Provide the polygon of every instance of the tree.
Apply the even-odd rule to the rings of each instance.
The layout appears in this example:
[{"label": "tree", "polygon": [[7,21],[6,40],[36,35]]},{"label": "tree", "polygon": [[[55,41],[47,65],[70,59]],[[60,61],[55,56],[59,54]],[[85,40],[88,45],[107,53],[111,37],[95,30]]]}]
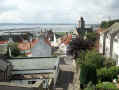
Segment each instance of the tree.
[{"label": "tree", "polygon": [[77,38],[73,40],[70,42],[68,47],[67,54],[70,55],[74,56],[74,58],[77,58],[79,55],[80,51],[83,51],[81,50],[85,51],[92,48],[93,46],[93,42],[90,40],[85,39],[87,40],[85,40],[80,37],[78,38]]}]

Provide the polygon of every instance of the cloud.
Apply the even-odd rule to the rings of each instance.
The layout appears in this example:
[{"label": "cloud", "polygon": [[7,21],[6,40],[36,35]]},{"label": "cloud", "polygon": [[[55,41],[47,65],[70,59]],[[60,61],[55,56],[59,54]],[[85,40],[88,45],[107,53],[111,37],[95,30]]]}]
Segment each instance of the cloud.
[{"label": "cloud", "polygon": [[110,16],[112,16],[112,18],[118,18],[119,15],[118,12],[119,7],[118,4],[119,1],[117,0],[108,0],[104,2],[104,0],[11,0],[1,0],[0,7],[0,22],[31,22],[35,23],[42,22],[65,22],[69,23],[73,22],[73,23],[77,22],[77,20],[81,17],[79,16],[84,16],[88,24],[89,23],[98,23],[101,21],[106,19]]}]

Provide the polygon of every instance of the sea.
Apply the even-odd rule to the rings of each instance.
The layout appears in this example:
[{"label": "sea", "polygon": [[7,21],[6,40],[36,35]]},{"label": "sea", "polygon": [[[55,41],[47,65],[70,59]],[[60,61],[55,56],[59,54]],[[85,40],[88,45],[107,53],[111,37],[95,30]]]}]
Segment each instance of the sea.
[{"label": "sea", "polygon": [[[0,23],[0,31],[28,31],[26,30],[31,31],[43,31],[52,30],[54,32],[71,32],[76,29],[76,27],[79,25],[75,24],[49,24],[45,23],[44,25],[44,23],[40,24],[30,24],[16,23],[18,24],[14,23]],[[86,26],[90,26],[92,25],[88,25]]]}]

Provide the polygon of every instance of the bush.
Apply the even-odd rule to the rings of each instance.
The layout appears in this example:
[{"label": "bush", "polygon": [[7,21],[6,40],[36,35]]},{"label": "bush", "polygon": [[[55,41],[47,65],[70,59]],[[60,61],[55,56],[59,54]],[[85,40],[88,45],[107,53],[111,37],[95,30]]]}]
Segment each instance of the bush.
[{"label": "bush", "polygon": [[91,65],[87,65],[83,64],[81,65],[80,78],[80,83],[83,84],[87,84],[91,81],[94,85],[95,84],[97,83],[97,79],[96,70],[95,66]]},{"label": "bush", "polygon": [[16,57],[16,56],[20,55],[20,50],[17,48],[18,44],[19,43],[9,43],[8,47],[10,48],[12,56]]},{"label": "bush", "polygon": [[116,65],[116,61],[111,58],[105,58],[104,62],[104,66],[108,68],[112,66],[115,66]]},{"label": "bush", "polygon": [[81,51],[80,54],[79,58],[76,59],[77,64],[91,64],[95,66],[97,70],[98,69],[99,69],[103,67],[107,67],[108,68],[112,66],[115,66],[116,64],[115,60],[114,60],[110,58],[107,59],[103,56],[98,53],[94,50],[90,51]]},{"label": "bush", "polygon": [[113,89],[113,90],[117,89],[116,85],[114,83],[108,82],[101,82],[103,83],[98,83],[96,86],[96,88],[101,89]]},{"label": "bush", "polygon": [[88,40],[92,40],[94,43],[96,41],[98,37],[97,36],[96,32],[88,32],[87,34],[87,38]]},{"label": "bush", "polygon": [[87,86],[88,87],[83,90],[95,90],[95,85],[92,84],[92,82],[89,82]]},{"label": "bush", "polygon": [[117,78],[117,76],[119,73],[119,67],[115,66],[111,66],[113,67],[107,68],[105,67],[98,70],[97,69],[97,73],[98,81],[111,81],[115,78]]},{"label": "bush", "polygon": [[104,57],[99,54],[95,51],[94,50],[92,51],[81,52],[79,58],[77,59],[77,63],[80,64],[87,64],[94,65],[96,68],[97,69],[104,67],[104,63],[103,63],[105,59]]}]

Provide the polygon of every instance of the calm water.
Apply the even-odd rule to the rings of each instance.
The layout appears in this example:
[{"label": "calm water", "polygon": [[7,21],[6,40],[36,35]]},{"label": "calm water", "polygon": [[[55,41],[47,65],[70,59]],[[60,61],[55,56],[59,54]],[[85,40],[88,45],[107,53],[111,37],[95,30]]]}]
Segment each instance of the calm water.
[{"label": "calm water", "polygon": [[11,32],[11,29],[15,29],[13,30],[18,29],[20,30],[20,27],[22,31],[23,29],[21,28],[24,28],[26,30],[31,30],[36,31],[34,30],[39,31],[42,29],[42,31],[46,30],[50,30],[51,29],[55,32],[70,32],[74,30],[77,26],[76,24],[71,24],[65,25],[67,24],[62,25],[54,24],[0,24],[0,28],[1,32],[3,29],[3,31],[8,30],[10,29]]},{"label": "calm water", "polygon": [[[52,31],[57,32],[70,32],[74,30],[75,28],[76,30],[77,24],[4,24],[0,23],[0,30],[3,31],[7,31],[5,30],[10,31],[14,31],[12,30],[19,31],[17,30],[21,31],[19,30],[24,31],[30,31],[28,30],[33,31],[41,31],[42,30],[43,31],[52,29]],[[95,29],[99,26],[98,25],[89,24],[85,26],[88,27],[92,27],[92,25],[93,25],[93,29]]]}]

